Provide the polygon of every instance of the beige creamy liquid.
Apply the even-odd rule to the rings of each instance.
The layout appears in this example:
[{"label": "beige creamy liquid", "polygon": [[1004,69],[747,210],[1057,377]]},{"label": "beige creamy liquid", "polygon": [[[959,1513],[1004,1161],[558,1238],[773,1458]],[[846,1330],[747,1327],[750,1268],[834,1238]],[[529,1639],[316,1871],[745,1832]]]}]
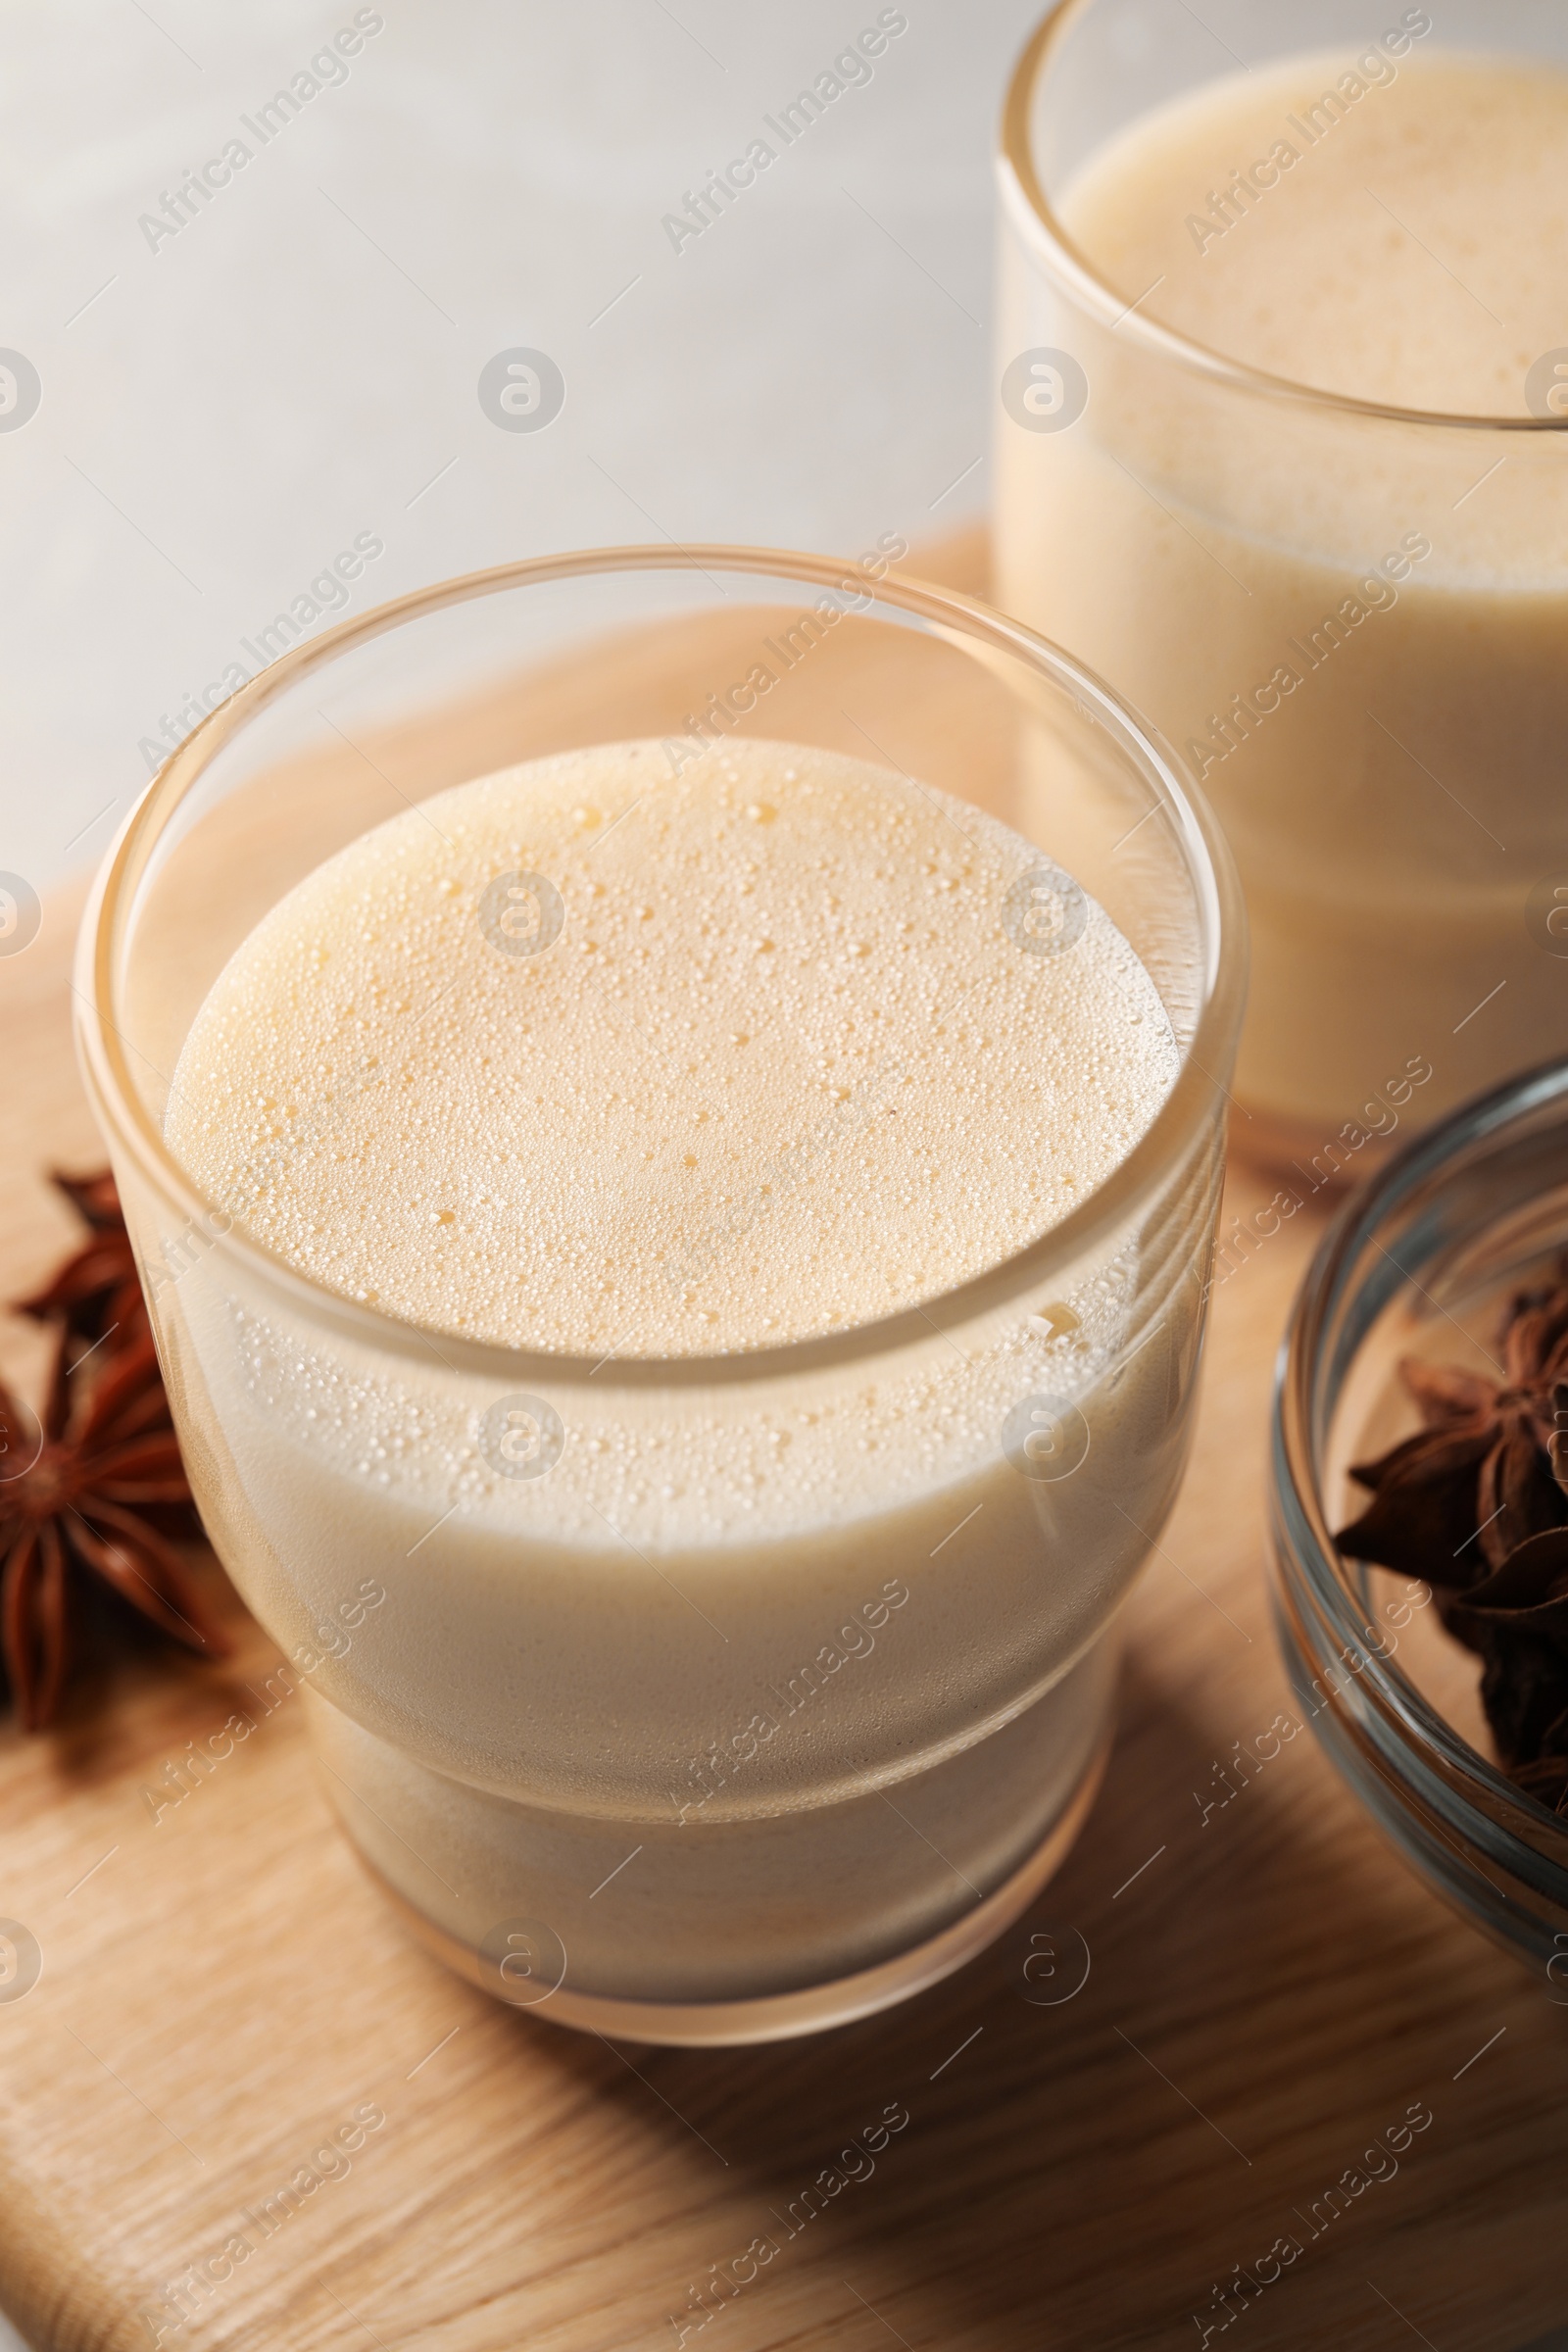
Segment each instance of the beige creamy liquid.
[{"label": "beige creamy liquid", "polygon": [[[758,742],[699,760],[677,780],[660,744],[616,745],[466,785],[364,837],[294,889],[234,956],[204,1004],[182,1053],[169,1114],[168,1139],[206,1191],[316,1281],[423,1325],[522,1348],[640,1354],[752,1348],[865,1322],[949,1289],[1014,1252],[1089,1196],[1144,1133],[1176,1075],[1175,1042],[1152,981],[1098,905],[1065,954],[1024,953],[1004,927],[1009,888],[1042,863],[1028,843],[980,811],[841,756]],[[563,901],[560,934],[533,954],[495,945],[475,905],[487,885],[517,871],[542,876]],[[510,918],[525,940],[538,932],[537,896],[522,892]]]},{"label": "beige creamy liquid", "polygon": [[[578,1989],[667,2001],[734,1998],[825,1982],[920,1942],[1020,1866],[1081,1779],[1106,1717],[1106,1625],[1175,1490],[1197,1346],[1198,1261],[1213,1215],[1208,1174],[1199,1169],[1147,1259],[1135,1239],[956,1345],[934,1322],[900,1352],[844,1369],[721,1385],[735,1352],[863,1322],[941,1292],[1014,1251],[1086,1198],[1148,1129],[1176,1076],[1177,1045],[1151,978],[1097,904],[1057,954],[1021,946],[1008,898],[1042,854],[977,809],[852,759],[763,742],[716,750],[674,776],[663,746],[628,743],[545,760],[448,792],[356,842],[291,891],[231,957],[189,1032],[170,1101],[168,1138],[211,1198],[317,1281],[430,1332],[401,1359],[228,1293],[201,1260],[160,1301],[203,1512],[249,1600],[322,1699],[316,1728],[352,1834],[408,1900],[471,1948],[508,1916],[542,1918],[563,1940]],[[543,1388],[564,1434],[546,1475],[513,1476],[483,1435],[493,1388],[446,1364],[448,1334],[604,1358],[596,1378]],[[1003,1452],[1007,1413],[1037,1393],[1071,1400],[1088,1454],[1056,1484],[1019,1474]],[[614,1386],[627,1357],[700,1352],[715,1364],[710,1386]]]},{"label": "beige creamy liquid", "polygon": [[[1243,363],[1323,390],[1410,409],[1482,416],[1527,416],[1525,380],[1532,364],[1568,334],[1568,75],[1544,67],[1527,71],[1481,57],[1426,54],[1418,48],[1398,62],[1383,57],[1380,84],[1336,51],[1233,75],[1142,120],[1095,158],[1072,184],[1061,207],[1067,232],[1129,301],[1147,292],[1144,313]],[[1273,168],[1223,211],[1211,202],[1261,160]],[[1325,90],[1340,99],[1340,119],[1320,107]],[[1348,70],[1362,86],[1358,98],[1339,86]]]},{"label": "beige creamy liquid", "polygon": [[[1002,600],[1068,644],[1155,717],[1200,774],[1235,845],[1254,922],[1254,978],[1239,1086],[1246,1099],[1329,1138],[1412,1065],[1436,1072],[1417,1107],[1425,1113],[1568,1045],[1568,969],[1531,930],[1530,892],[1568,867],[1562,766],[1568,740],[1568,449],[1360,422],[1217,391],[1182,368],[1157,370],[1112,332],[1084,346],[1092,389],[1085,418],[1059,435],[1001,430]],[[1141,119],[1092,158],[1056,200],[1068,237],[1139,312],[1237,360],[1321,389],[1419,409],[1523,417],[1532,368],[1568,342],[1568,75],[1421,47],[1401,56],[1326,53],[1235,74]],[[1004,350],[1086,340],[1071,312],[1042,321],[1027,262],[1004,255]]]}]

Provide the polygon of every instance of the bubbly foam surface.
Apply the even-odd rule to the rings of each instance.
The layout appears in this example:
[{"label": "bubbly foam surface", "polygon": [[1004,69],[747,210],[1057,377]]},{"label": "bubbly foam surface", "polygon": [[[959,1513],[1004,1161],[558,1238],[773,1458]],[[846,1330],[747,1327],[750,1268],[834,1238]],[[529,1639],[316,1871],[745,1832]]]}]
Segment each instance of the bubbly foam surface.
[{"label": "bubbly foam surface", "polygon": [[1301,382],[1360,398],[1449,413],[1525,416],[1532,365],[1568,342],[1568,74],[1546,66],[1418,48],[1396,63],[1381,51],[1328,51],[1233,75],[1142,118],[1100,151],[1066,191],[1059,208],[1068,232],[1119,291],[1152,317],[1234,358]]},{"label": "bubbly foam surface", "polygon": [[1085,1200],[1146,1132],[1176,1077],[1178,1050],[1152,981],[1100,906],[1084,899],[1050,952],[1036,952],[1078,893],[1020,917],[1013,887],[1042,867],[1041,852],[972,807],[839,754],[764,742],[728,745],[672,773],[666,749],[650,741],[570,753],[466,784],[364,836],[296,886],[236,951],[196,1017],[176,1069],[166,1125],[170,1144],[208,1195],[317,1282],[411,1321],[493,1342],[581,1353],[707,1352],[770,1345],[873,1319],[945,1291],[1015,1251]]}]

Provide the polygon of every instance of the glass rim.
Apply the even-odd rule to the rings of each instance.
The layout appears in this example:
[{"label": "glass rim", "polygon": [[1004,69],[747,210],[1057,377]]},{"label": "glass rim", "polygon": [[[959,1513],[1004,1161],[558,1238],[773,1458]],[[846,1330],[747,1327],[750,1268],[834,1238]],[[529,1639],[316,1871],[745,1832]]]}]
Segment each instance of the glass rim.
[{"label": "glass rim", "polygon": [[1540,417],[1440,411],[1395,405],[1329,391],[1255,367],[1140,314],[1100,272],[1090,257],[1075,245],[1052,208],[1036,171],[1030,129],[1036,92],[1043,77],[1054,63],[1058,44],[1097,0],[1055,0],[1027,41],[1012,72],[1004,102],[998,158],[1004,203],[1028,234],[1033,249],[1064,294],[1100,324],[1125,333],[1150,354],[1229,388],[1283,402],[1368,420],[1460,431],[1559,433],[1568,430],[1568,416]]},{"label": "glass rim", "polygon": [[[603,1371],[602,1388],[702,1386],[796,1375],[883,1355],[933,1335],[932,1312],[958,1323],[997,1309],[1111,1240],[1154,1200],[1162,1177],[1198,1137],[1233,1055],[1246,988],[1246,916],[1230,851],[1211,811],[1170,748],[1108,685],[1051,642],[978,599],[908,575],[873,580],[855,561],[772,548],[675,543],[569,551],[452,576],[373,608],[284,653],[209,713],[167,760],[124,820],[100,868],[81,919],[74,993],[77,1049],[99,1123],[168,1206],[211,1231],[214,1245],[318,1322],[380,1352],[425,1359],[433,1349],[449,1367],[509,1383],[582,1385]],[[891,1316],[760,1349],[597,1358],[463,1338],[349,1298],[319,1284],[253,1237],[203,1193],[171,1151],[130,1068],[128,1044],[117,1024],[117,977],[129,910],[162,834],[216,757],[260,712],[304,677],[371,640],[460,603],[516,588],[607,573],[718,570],[856,590],[1020,661],[1065,693],[1088,722],[1102,727],[1140,773],[1181,843],[1209,944],[1194,1027],[1171,1094],[1128,1154],[1071,1214],[994,1266]]]},{"label": "glass rim", "polygon": [[[1517,1121],[1568,1097],[1568,1058],[1558,1058],[1508,1079],[1411,1140],[1346,1199],[1321,1239],[1294,1302],[1278,1355],[1270,1443],[1274,1550],[1282,1574],[1299,1579],[1309,1602],[1338,1641],[1357,1650],[1363,1662],[1354,1670],[1412,1743],[1434,1751],[1467,1791],[1484,1790],[1492,1805],[1480,1808],[1497,1826],[1506,1826],[1536,1852],[1556,1863],[1568,1856],[1568,1826],[1471,1743],[1396,1665],[1368,1646],[1350,1560],[1336,1544],[1325,1507],[1319,1466],[1326,1333],[1355,1275],[1356,1264],[1392,1210],[1432,1181],[1458,1152],[1505,1133]],[[1395,1259],[1389,1261],[1397,1280],[1389,1297],[1414,1280]],[[1561,1841],[1561,1854],[1541,1847],[1543,1824]],[[1517,1826],[1498,1824],[1498,1812],[1514,1815]]]}]

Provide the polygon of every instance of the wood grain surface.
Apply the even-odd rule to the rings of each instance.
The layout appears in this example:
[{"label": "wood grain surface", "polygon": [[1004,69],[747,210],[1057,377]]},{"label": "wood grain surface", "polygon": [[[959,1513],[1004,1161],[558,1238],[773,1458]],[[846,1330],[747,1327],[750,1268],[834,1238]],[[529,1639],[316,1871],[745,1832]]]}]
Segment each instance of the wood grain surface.
[{"label": "wood grain surface", "polygon": [[[1270,2352],[1523,2347],[1568,2320],[1568,2007],[1448,1913],[1396,1859],[1304,1735],[1204,1820],[1216,1763],[1254,1743],[1289,1700],[1271,1635],[1264,1571],[1264,1446],[1274,1348],[1323,1216],[1315,1209],[1291,1222],[1216,1292],[1196,1454],[1181,1503],[1131,1604],[1121,1729],[1105,1787],[1080,1843],[1034,1912],[972,1968],[906,2007],[815,2040],[711,2054],[611,2045],[487,2002],[406,1942],[334,1828],[271,1646],[233,1604],[240,1647],[221,1669],[152,1651],[96,1672],[50,1736],[0,1732],[0,1909],[37,1938],[43,1973],[24,1998],[0,2001],[0,2301],[32,2344],[64,2352],[167,2344],[220,2352],[423,2347],[425,2352],[632,2352],[643,2347],[1025,2352],[1216,2343]],[[38,940],[0,967],[10,1114],[0,1128],[0,1296],[28,1288],[72,1237],[42,1171],[100,1157],[69,1054],[70,897],[51,903]],[[148,1804],[171,1763],[236,1713],[256,1728],[177,1803]],[[1414,2107],[1430,2122],[1345,2211],[1324,2194]],[[1288,2235],[1304,2250],[1227,2326],[1213,2291]],[[761,2238],[776,2250],[717,2307],[691,2297]],[[29,1327],[5,1322],[6,1374],[26,1383],[41,1360]],[[1230,1207],[1244,1214],[1273,1187],[1239,1163]],[[873,2155],[864,2135],[891,2109],[908,2118]]]}]

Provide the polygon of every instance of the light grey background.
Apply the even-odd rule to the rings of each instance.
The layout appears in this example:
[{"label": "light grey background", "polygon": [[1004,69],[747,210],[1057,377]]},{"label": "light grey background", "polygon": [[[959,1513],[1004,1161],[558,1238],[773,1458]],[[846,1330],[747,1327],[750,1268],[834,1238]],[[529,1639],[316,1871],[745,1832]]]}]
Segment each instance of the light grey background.
[{"label": "light grey background", "polygon": [[[0,511],[4,515],[0,865],[42,890],[102,854],[187,699],[247,655],[240,648],[362,531],[386,543],[355,588],[354,610],[443,574],[564,546],[654,539],[739,539],[856,552],[889,529],[917,541],[983,508],[990,411],[991,151],[1003,83],[1038,0],[906,0],[907,30],[710,227],[675,252],[662,223],[706,172],[735,157],[814,77],[880,13],[874,0],[382,0],[383,29],[264,147],[241,124],[356,16],[355,0],[10,0],[0,147],[6,243],[0,347],[23,352],[42,379],[38,412],[0,439]],[[520,345],[547,351],[565,376],[565,407],[543,432],[503,432],[480,411],[477,377],[494,353]],[[150,243],[138,220],[238,132],[253,158],[178,233]]]},{"label": "light grey background", "polygon": [[[0,439],[0,499],[7,538],[0,865],[42,889],[101,855],[195,693],[252,658],[241,647],[362,531],[386,543],[354,590],[354,609],[473,565],[573,545],[667,538],[744,539],[855,552],[892,528],[916,541],[983,508],[990,408],[991,152],[1002,88],[1037,0],[908,0],[906,31],[703,233],[673,248],[662,217],[764,129],[880,12],[880,0],[384,0],[382,30],[265,146],[242,124],[356,17],[355,0],[11,0],[1,165],[8,245],[0,343],[30,359],[43,383],[38,413]],[[477,377],[494,353],[517,345],[545,350],[565,376],[565,407],[543,432],[501,431],[480,410]],[[176,234],[150,237],[140,219],[237,133],[253,157]]]}]

